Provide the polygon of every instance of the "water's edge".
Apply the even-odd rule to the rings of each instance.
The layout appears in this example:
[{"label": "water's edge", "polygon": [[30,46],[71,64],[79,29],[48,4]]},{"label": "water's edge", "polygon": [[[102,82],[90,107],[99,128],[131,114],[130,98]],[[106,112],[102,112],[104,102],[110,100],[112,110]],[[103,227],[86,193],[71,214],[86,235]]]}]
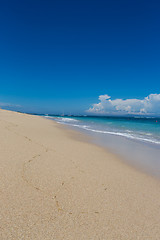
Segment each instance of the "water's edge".
[{"label": "water's edge", "polygon": [[145,141],[140,141],[134,138],[127,138],[125,135],[108,133],[108,131],[102,132],[101,130],[95,131],[92,129],[93,131],[88,130],[88,127],[82,127],[77,124],[76,125],[76,120],[74,123],[70,124],[70,120],[64,121],[66,122],[59,121],[60,119],[59,118],[47,117],[48,118],[55,121],[60,124],[65,126],[70,129],[80,132],[86,135],[91,137],[91,142],[106,149],[108,149],[113,153],[114,153],[122,158],[125,162],[134,167],[154,177],[159,178],[160,178],[160,145],[151,142]]}]

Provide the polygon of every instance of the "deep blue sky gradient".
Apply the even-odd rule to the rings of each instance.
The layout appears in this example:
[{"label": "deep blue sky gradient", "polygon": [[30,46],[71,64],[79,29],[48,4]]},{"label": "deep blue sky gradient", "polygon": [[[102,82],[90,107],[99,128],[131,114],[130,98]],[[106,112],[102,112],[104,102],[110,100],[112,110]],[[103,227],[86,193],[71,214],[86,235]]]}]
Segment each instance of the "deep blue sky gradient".
[{"label": "deep blue sky gradient", "polygon": [[0,1],[0,102],[4,102],[22,105],[21,110],[39,112],[62,113],[82,113],[91,106],[91,104],[97,102],[98,96],[102,94],[108,94],[113,98],[143,98],[151,93],[160,93],[160,1],[136,0],[41,0],[13,0]]}]

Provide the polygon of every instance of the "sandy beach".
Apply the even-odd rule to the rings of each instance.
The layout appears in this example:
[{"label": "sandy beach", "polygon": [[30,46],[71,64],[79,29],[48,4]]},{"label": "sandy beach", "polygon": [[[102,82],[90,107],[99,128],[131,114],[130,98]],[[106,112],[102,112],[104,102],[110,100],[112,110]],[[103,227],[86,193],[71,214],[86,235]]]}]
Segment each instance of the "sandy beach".
[{"label": "sandy beach", "polygon": [[53,121],[36,116],[18,113],[4,110],[0,110],[0,219],[0,239],[3,240],[72,240],[116,240],[120,239],[135,240],[160,240],[160,185],[159,181],[125,164],[115,155],[89,142],[84,135],[65,129]]}]

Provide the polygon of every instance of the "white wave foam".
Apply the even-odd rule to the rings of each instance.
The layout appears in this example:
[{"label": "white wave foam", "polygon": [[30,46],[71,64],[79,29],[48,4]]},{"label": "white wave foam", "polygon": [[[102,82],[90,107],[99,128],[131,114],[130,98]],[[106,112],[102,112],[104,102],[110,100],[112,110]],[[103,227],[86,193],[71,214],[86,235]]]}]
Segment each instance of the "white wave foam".
[{"label": "white wave foam", "polygon": [[155,140],[151,139],[143,138],[138,136],[125,133],[116,132],[112,132],[106,131],[96,130],[87,128],[85,129],[93,132],[94,132],[106,134],[116,135],[132,139],[137,140],[138,140],[142,141],[147,142],[158,144],[160,144],[160,141]]},{"label": "white wave foam", "polygon": [[78,120],[71,118],[61,118],[59,117],[58,119],[63,122],[78,122]]},{"label": "white wave foam", "polygon": [[115,135],[123,137],[134,140],[138,140],[141,141],[155,144],[159,144],[160,146],[160,141],[158,141],[155,139],[148,138],[144,138],[135,134],[132,134],[128,132],[129,133],[117,132],[105,131],[94,129],[88,128],[90,127],[85,125],[71,124],[69,120],[67,123],[65,122],[64,122],[61,121],[57,123],[73,126],[76,127],[89,131],[97,133],[106,134]]},{"label": "white wave foam", "polygon": [[46,118],[53,118],[55,117],[49,116],[43,116]]}]

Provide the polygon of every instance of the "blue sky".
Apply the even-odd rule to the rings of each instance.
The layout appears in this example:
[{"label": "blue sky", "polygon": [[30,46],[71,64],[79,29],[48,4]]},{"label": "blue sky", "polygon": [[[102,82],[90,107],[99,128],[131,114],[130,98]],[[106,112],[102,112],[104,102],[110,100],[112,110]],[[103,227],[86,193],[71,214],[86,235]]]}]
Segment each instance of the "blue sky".
[{"label": "blue sky", "polygon": [[114,99],[143,99],[151,94],[160,94],[160,88],[160,5],[159,1],[125,0],[66,0],[38,0],[12,1],[7,0],[0,3],[0,29],[1,33],[0,42],[0,106],[20,110],[31,112],[68,113],[83,113],[88,109],[93,109],[93,104],[97,104],[99,96],[107,94]]}]

